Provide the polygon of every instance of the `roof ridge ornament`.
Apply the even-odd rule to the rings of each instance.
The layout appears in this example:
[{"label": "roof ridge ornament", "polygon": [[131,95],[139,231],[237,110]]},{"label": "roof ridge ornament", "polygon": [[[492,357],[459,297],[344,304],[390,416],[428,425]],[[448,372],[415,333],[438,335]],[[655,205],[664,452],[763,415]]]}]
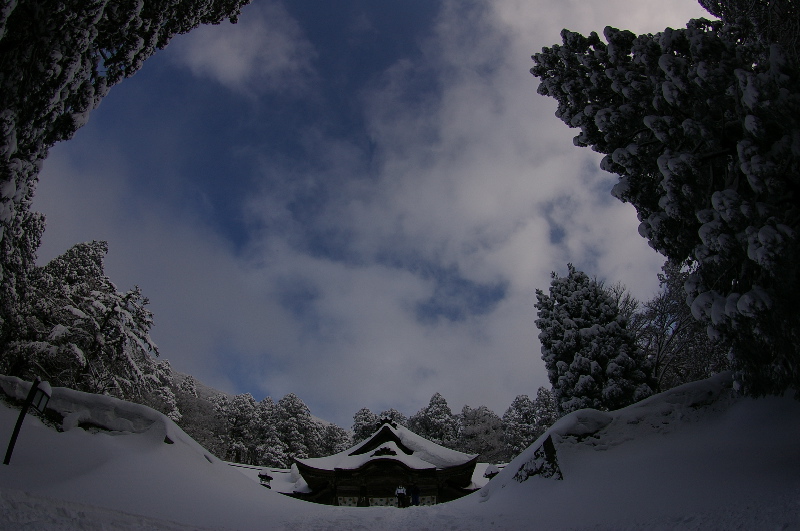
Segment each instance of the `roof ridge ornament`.
[{"label": "roof ridge ornament", "polygon": [[378,428],[380,428],[384,425],[387,424],[392,427],[392,428],[397,429],[397,423],[391,417],[385,416],[383,416],[379,418]]},{"label": "roof ridge ornament", "polygon": [[394,456],[398,455],[396,451],[387,446],[383,446],[370,455],[370,457],[376,457],[392,455]]}]

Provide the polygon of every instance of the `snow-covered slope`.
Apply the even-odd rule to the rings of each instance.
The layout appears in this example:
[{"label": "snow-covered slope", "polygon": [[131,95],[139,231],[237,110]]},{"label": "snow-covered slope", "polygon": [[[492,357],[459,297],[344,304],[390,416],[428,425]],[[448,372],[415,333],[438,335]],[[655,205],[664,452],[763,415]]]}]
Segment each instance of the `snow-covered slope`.
[{"label": "snow-covered slope", "polygon": [[[522,515],[517,507],[524,504],[536,505],[529,515],[540,529],[800,529],[800,402],[791,398],[738,399],[730,387],[730,375],[719,375],[711,379],[678,387],[616,412],[578,411],[561,419],[543,437],[513,461],[479,493],[493,513],[507,514],[522,526]],[[549,435],[553,436],[564,481],[533,476],[521,482],[513,478],[522,469],[530,469],[535,448]]]},{"label": "snow-covered slope", "polygon": [[[321,506],[290,499],[262,487],[232,467],[211,458],[168,419],[154,412],[155,420],[139,433],[107,432],[90,433],[78,427],[59,433],[32,416],[25,421],[10,466],[0,468],[0,529],[432,529],[800,529],[800,402],[789,398],[746,399],[734,397],[725,375],[678,388],[617,412],[578,411],[562,419],[479,492],[451,503],[432,507],[394,508],[344,508]],[[563,480],[530,475],[535,451],[548,435],[554,443]],[[0,437],[7,440],[19,411],[4,406],[0,408]],[[79,397],[86,408],[92,409],[93,395]],[[108,409],[108,398],[97,397],[97,406]]]}]

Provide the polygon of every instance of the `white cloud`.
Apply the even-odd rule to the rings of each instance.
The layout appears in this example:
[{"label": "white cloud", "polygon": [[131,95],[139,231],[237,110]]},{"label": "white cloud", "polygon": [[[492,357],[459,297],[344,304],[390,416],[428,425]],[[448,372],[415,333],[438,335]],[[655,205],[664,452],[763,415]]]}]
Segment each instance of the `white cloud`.
[{"label": "white cloud", "polygon": [[[634,210],[610,197],[611,179],[597,170],[598,157],[589,150],[572,148],[572,132],[552,116],[554,103],[535,94],[536,81],[528,72],[530,54],[551,41],[531,38],[531,27],[570,22],[566,8],[543,19],[540,4],[499,4],[468,14],[459,2],[449,5],[425,49],[423,62],[399,61],[365,93],[366,116],[379,161],[370,180],[343,180],[345,188],[328,203],[319,223],[345,231],[361,262],[340,271],[332,263],[302,255],[301,250],[281,249],[280,256],[294,267],[306,260],[320,270],[307,273],[322,284],[322,297],[312,304],[317,312],[334,318],[345,334],[327,338],[282,375],[268,378],[270,388],[303,389],[302,396],[328,402],[338,416],[364,405],[376,408],[395,407],[413,414],[435,391],[442,392],[453,408],[484,403],[501,413],[517,393],[535,394],[536,386],[547,384],[535,331],[535,288],[547,289],[551,270],[565,271],[567,260],[611,282],[624,281],[639,297],[649,297],[657,286],[655,274],[662,261],[638,234]],[[420,324],[409,307],[433,293],[434,282],[406,269],[387,270],[379,258],[387,253],[457,268],[462,275],[477,282],[508,281],[506,296],[492,312],[455,322],[440,320],[436,326]],[[353,171],[352,152],[339,159],[342,147],[318,138],[317,155],[330,157],[331,173]],[[658,14],[656,3],[616,2],[617,16],[626,11],[637,25]],[[415,82],[431,74],[442,89],[436,96],[421,95]],[[563,231],[563,239],[551,241],[551,228]],[[586,20],[600,18],[597,12],[583,12]],[[306,174],[311,181],[332,177]]]},{"label": "white cloud", "polygon": [[[314,130],[307,134],[320,170],[310,170],[300,161],[263,161],[264,190],[253,192],[243,214],[257,230],[245,252],[236,252],[198,216],[164,203],[130,204],[137,190],[129,179],[137,164],[99,144],[94,160],[61,145],[47,162],[36,206],[51,217],[42,254],[46,260],[79,240],[109,239],[108,275],[123,287],[138,283],[151,299],[157,322],[153,335],[172,365],[228,390],[279,397],[291,391],[305,399],[314,413],[347,426],[356,409],[394,407],[411,415],[439,391],[454,409],[485,404],[501,414],[517,393],[533,395],[546,380],[535,330],[535,290],[548,288],[550,270],[564,271],[568,261],[612,282],[623,281],[640,297],[650,296],[661,259],[637,233],[634,209],[609,197],[611,179],[597,170],[598,157],[589,150],[572,147],[572,133],[553,114],[555,103],[536,94],[537,81],[528,73],[531,54],[557,41],[561,26],[584,32],[610,24],[651,32],[701,13],[691,0],[672,2],[669,13],[655,0],[615,0],[601,3],[507,0],[467,9],[457,2],[447,4],[420,61],[400,61],[361,93],[376,159],[370,159],[357,147]],[[175,44],[174,56],[198,73],[247,94],[305,85],[310,77],[312,52],[296,23],[274,4],[247,7],[238,26],[202,28]],[[417,319],[416,305],[436,294],[438,276],[455,272],[472,283],[505,286],[504,296],[487,312],[424,323]],[[289,202],[319,188],[329,194],[307,227],[293,217]],[[339,235],[349,260],[340,260],[305,243],[309,230]],[[441,91],[425,97],[415,84],[418,79],[432,80]]]},{"label": "white cloud", "polygon": [[166,52],[174,61],[187,67],[197,76],[211,78],[232,90],[250,95],[272,92],[305,91],[314,75],[312,63],[316,55],[312,46],[304,36],[301,28],[280,3],[261,1],[245,7],[237,24],[204,25],[185,35],[176,37]]}]

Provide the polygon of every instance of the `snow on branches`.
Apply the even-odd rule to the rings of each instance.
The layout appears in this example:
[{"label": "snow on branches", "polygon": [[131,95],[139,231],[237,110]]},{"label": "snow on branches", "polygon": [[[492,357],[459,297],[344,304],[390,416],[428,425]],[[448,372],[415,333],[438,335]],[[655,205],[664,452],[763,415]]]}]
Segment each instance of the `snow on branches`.
[{"label": "snow on branches", "polygon": [[155,51],[165,47],[174,35],[187,32],[201,24],[217,24],[227,18],[235,22],[240,10],[250,0],[143,0],[131,2],[120,0],[68,0],[57,2],[45,0],[21,0],[1,3],[0,12],[0,342],[20,324],[16,316],[16,306],[27,287],[25,276],[34,266],[35,255],[44,226],[43,217],[29,211],[40,168],[51,146],[70,137],[87,122],[89,115],[114,84],[134,74]]},{"label": "snow on branches", "polygon": [[752,393],[779,392],[790,386],[800,390],[800,314],[796,300],[800,293],[800,200],[800,73],[779,45],[748,36],[748,29],[722,21],[691,20],[685,28],[638,36],[628,31],[607,27],[604,31],[605,42],[594,32],[587,37],[564,29],[562,42],[534,55],[532,74],[541,79],[538,92],[558,100],[557,116],[569,126],[580,130],[573,143],[605,154],[600,167],[620,177],[611,194],[637,208],[640,233],[650,245],[676,263],[688,263],[693,270],[685,289],[694,315],[707,324],[710,337],[724,336],[732,340],[741,383]]},{"label": "snow on branches", "polygon": [[641,349],[636,345],[634,336],[627,328],[627,321],[621,313],[617,301],[600,283],[568,264],[568,276],[560,277],[553,272],[549,295],[537,289],[538,328],[542,355],[559,409],[565,413],[584,408],[614,410],[636,402],[652,394],[650,367]]},{"label": "snow on branches", "polygon": [[103,260],[107,252],[107,243],[95,241],[76,245],[43,267],[37,268],[30,275],[30,293],[20,311],[24,327],[17,331],[16,339],[6,344],[2,369],[4,373],[29,376],[34,373],[43,373],[53,384],[93,393],[107,394],[121,398],[136,398],[160,383],[158,365],[151,355],[159,352],[148,335],[153,322],[151,313],[146,307],[148,302],[138,287],[120,293],[104,273]]}]

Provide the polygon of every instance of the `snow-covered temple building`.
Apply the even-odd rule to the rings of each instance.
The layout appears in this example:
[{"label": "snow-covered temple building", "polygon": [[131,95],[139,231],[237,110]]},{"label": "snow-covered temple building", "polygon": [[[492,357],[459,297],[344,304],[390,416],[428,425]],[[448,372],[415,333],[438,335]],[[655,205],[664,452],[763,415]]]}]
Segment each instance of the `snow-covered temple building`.
[{"label": "snow-covered temple building", "polygon": [[397,498],[395,494],[397,487],[403,485],[410,496],[413,491],[420,505],[428,505],[454,500],[473,491],[478,487],[471,482],[478,456],[463,453],[443,447],[413,433],[404,427],[385,419],[378,430],[365,440],[349,449],[328,457],[295,460],[297,470],[309,488],[294,492],[295,497],[324,504],[350,506],[397,505]]}]

